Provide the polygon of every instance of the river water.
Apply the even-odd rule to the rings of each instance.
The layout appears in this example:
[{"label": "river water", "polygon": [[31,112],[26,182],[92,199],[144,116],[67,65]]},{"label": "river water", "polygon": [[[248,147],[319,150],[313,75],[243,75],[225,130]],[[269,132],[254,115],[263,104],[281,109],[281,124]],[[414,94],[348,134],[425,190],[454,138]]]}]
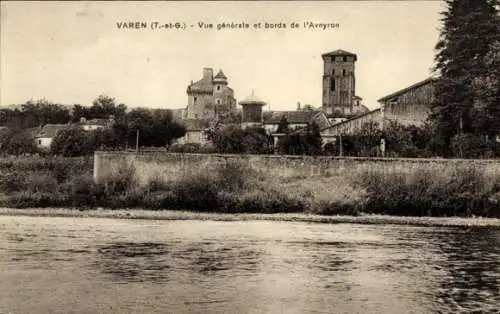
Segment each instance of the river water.
[{"label": "river water", "polygon": [[324,224],[260,221],[228,222],[204,221],[167,221],[82,218],[45,218],[0,216],[0,313],[216,313],[500,313],[500,228],[479,228],[421,227],[386,225]]}]

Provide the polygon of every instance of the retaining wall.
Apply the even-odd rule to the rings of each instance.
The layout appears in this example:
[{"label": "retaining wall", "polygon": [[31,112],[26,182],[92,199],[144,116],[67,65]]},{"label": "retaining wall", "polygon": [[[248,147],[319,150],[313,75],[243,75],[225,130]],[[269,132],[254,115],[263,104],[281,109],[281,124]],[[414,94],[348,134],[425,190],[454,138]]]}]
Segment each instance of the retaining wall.
[{"label": "retaining wall", "polygon": [[500,160],[439,159],[407,158],[366,158],[344,157],[285,156],[277,155],[240,155],[218,154],[187,154],[160,152],[95,152],[94,157],[94,180],[98,182],[117,171],[122,166],[126,165],[135,168],[136,177],[142,182],[146,182],[150,179],[159,176],[174,180],[186,172],[209,172],[219,165],[232,161],[236,161],[248,164],[252,168],[272,176],[281,177],[308,177],[341,175],[345,177],[350,175],[354,176],[365,170],[374,170],[388,173],[415,172],[426,168],[438,170],[448,166],[459,165],[485,171],[490,174],[500,176]]}]

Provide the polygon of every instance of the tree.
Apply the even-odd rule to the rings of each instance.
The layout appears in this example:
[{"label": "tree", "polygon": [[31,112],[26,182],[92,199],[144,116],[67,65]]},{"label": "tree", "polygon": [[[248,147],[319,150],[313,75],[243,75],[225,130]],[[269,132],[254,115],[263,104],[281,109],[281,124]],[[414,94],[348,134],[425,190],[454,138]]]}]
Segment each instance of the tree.
[{"label": "tree", "polygon": [[[472,86],[475,79],[488,76],[488,66],[484,61],[491,52],[492,44],[499,41],[499,35],[498,0],[446,0],[447,11],[442,12],[443,27],[436,47],[437,53],[435,59],[436,63],[435,70],[440,76],[435,86],[435,90],[432,119],[437,123],[437,136],[444,140],[443,154],[449,154],[451,139],[454,135],[464,132],[483,132],[487,127],[487,121],[473,123],[472,119],[474,115],[474,106],[477,95]],[[491,102],[484,107],[491,107]]]},{"label": "tree", "polygon": [[279,143],[279,148],[281,153],[295,155],[317,155],[321,153],[322,149],[322,140],[319,128],[319,126],[314,122],[304,129],[291,133],[286,134],[283,139],[282,143]]},{"label": "tree", "polygon": [[85,117],[89,119],[100,118],[107,118],[112,115],[116,117],[121,117],[125,115],[127,108],[124,104],[120,104],[116,105],[115,98],[107,96],[108,95],[101,94],[94,100],[91,107],[86,109]]},{"label": "tree", "polygon": [[0,132],[0,149],[1,153],[9,155],[14,155],[31,154],[37,152],[36,146],[33,139],[30,138],[24,133],[20,130],[12,130],[8,129]]},{"label": "tree", "polygon": [[249,128],[243,129],[237,126],[219,127],[210,128],[206,133],[207,137],[213,144],[217,152],[222,153],[245,154],[268,154],[273,152],[273,146],[272,137],[267,134],[265,128]]},{"label": "tree", "polygon": [[59,130],[56,134],[52,142],[51,147],[51,152],[55,154],[64,156],[65,157],[71,157],[85,155],[90,154],[93,150],[93,142],[89,136],[82,128],[78,127],[70,127],[70,128]]}]

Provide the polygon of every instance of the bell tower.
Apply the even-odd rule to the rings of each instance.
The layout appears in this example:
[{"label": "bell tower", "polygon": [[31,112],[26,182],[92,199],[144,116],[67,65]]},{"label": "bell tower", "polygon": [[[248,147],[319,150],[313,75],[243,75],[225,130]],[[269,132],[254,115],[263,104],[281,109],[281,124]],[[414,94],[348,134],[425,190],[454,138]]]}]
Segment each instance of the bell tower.
[{"label": "bell tower", "polygon": [[335,117],[343,117],[352,113],[356,94],[355,91],[355,63],[357,60],[357,55],[343,50],[337,50],[321,55],[324,63],[322,106],[327,115]]}]

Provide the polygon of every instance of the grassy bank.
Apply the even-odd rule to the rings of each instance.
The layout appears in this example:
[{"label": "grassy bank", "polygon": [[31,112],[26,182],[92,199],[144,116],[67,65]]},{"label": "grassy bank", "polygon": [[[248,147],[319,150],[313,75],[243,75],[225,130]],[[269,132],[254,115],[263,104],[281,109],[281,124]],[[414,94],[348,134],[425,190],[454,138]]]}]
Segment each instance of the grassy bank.
[{"label": "grassy bank", "polygon": [[322,215],[359,215],[363,213],[404,216],[465,216],[500,217],[500,177],[472,164],[466,166],[453,163],[441,163],[433,165],[418,165],[411,171],[391,172],[383,171],[383,165],[347,175],[328,176],[313,178],[296,176],[276,177],[252,169],[246,164],[234,160],[211,171],[196,172],[186,168],[177,178],[169,178],[158,175],[147,182],[138,182],[134,168],[124,165],[100,184],[94,184],[92,177],[92,160],[81,158],[54,158],[50,159],[26,159],[0,160],[0,206],[15,208],[52,207],[94,208],[99,207],[114,209],[137,208],[157,210],[163,209],[226,213],[306,213]]}]

